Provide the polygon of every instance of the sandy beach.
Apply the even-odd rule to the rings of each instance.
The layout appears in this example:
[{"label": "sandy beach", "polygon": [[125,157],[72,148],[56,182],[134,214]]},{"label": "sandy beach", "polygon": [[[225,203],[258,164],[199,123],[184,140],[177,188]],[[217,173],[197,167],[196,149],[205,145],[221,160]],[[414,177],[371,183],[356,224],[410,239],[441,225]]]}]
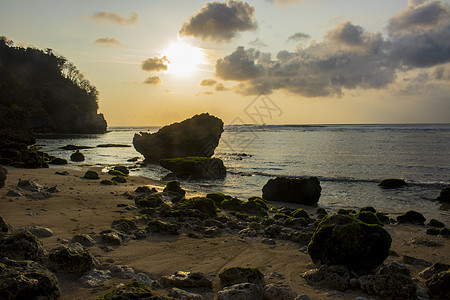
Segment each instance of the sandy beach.
[{"label": "sandy beach", "polygon": [[[119,246],[105,246],[101,241],[99,232],[110,227],[112,221],[123,217],[132,219],[138,215],[137,210],[122,208],[119,204],[134,205],[134,201],[129,199],[125,193],[132,194],[137,187],[145,185],[162,190],[164,183],[144,178],[129,176],[127,183],[108,186],[98,184],[101,179],[109,179],[113,176],[102,172],[99,180],[90,180],[82,178],[86,170],[90,169],[101,172],[99,167],[84,167],[85,171],[52,167],[48,169],[19,169],[8,167],[8,175],[5,185],[0,191],[0,216],[15,229],[26,226],[37,225],[51,229],[53,233],[52,237],[41,238],[45,249],[49,251],[70,239],[77,233],[89,234],[98,242],[88,249],[99,262],[97,269],[108,269],[114,265],[127,265],[135,270],[135,273],[144,273],[154,280],[177,271],[201,272],[213,281],[213,292],[221,290],[218,275],[224,268],[236,266],[257,268],[264,274],[266,283],[282,282],[287,284],[300,295],[306,295],[313,299],[333,298],[346,299],[353,299],[358,296],[371,297],[358,289],[349,289],[343,293],[310,286],[300,275],[313,267],[311,259],[303,247],[291,241],[276,240],[276,247],[261,243],[261,237],[240,237],[235,234],[225,233],[212,237],[199,236],[199,238],[191,238],[184,232],[176,236],[153,235],[141,240],[130,240]],[[411,225],[385,225],[384,228],[391,234],[393,242],[391,248],[399,256],[389,256],[385,262],[397,261],[402,262],[404,255],[409,256],[433,263],[443,263],[450,264],[450,241],[440,236],[426,235],[427,226]],[[63,299],[95,299],[119,284],[130,282],[126,279],[113,278],[100,287],[92,288],[82,288],[78,281],[79,276],[58,271],[56,274],[59,281]],[[49,198],[35,201],[26,196],[32,193],[25,190],[20,191],[23,196],[15,197],[7,196],[8,191],[13,190],[19,191],[17,187],[19,178],[32,180],[45,187],[56,186],[58,191]],[[406,264],[413,278],[417,278],[418,284],[424,286],[424,280],[417,275],[425,266]],[[440,247],[430,247],[411,243],[412,238],[420,237],[440,243]],[[315,215],[316,208],[304,206],[295,206],[304,208],[310,215]],[[213,293],[202,293],[206,299],[213,299]],[[58,175],[57,172],[67,171],[69,175]],[[277,206],[286,205],[277,202]]]}]

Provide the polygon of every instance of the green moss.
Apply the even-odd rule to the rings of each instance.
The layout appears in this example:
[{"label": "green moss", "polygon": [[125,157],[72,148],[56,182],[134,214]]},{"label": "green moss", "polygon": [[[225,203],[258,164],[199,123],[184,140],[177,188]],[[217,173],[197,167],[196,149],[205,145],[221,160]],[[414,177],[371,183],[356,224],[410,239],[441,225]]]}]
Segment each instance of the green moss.
[{"label": "green moss", "polygon": [[125,233],[131,233],[136,230],[137,230],[137,226],[134,221],[124,218],[120,218],[122,219],[115,220],[112,222],[111,227],[117,230],[121,231]]},{"label": "green moss", "polygon": [[239,212],[234,212],[233,215],[237,217],[239,219],[246,221],[250,218],[249,217],[247,214]]},{"label": "green moss", "polygon": [[116,185],[116,183],[108,179],[105,179],[101,181],[100,184],[105,185]]},{"label": "green moss", "polygon": [[278,212],[275,215],[274,213],[273,219],[281,219],[285,220],[289,218],[290,218],[290,216],[286,214]]},{"label": "green moss", "polygon": [[212,199],[215,203],[217,207],[221,207],[221,203],[225,200],[233,199],[234,198],[230,195],[225,194],[221,193],[210,193],[206,195],[206,198]]},{"label": "green moss", "polygon": [[138,281],[134,281],[132,282],[112,290],[97,299],[98,300],[102,300],[125,299],[143,299],[141,298],[150,299],[153,295],[151,290],[147,288],[144,284]]},{"label": "green moss", "polygon": [[108,171],[108,174],[113,175],[121,176],[123,177],[127,176],[127,175],[117,170],[112,169]]},{"label": "green moss", "polygon": [[179,229],[178,225],[158,220],[152,220],[148,222],[146,229],[147,232],[156,233],[160,233],[174,235],[178,235],[179,233]]},{"label": "green moss", "polygon": [[127,179],[123,176],[117,175],[113,177],[112,176],[111,180],[118,183],[126,183],[127,181]]},{"label": "green moss", "polygon": [[426,281],[426,285],[429,290],[430,294],[434,297],[432,298],[441,299],[450,299],[450,270],[447,270],[434,275]]},{"label": "green moss", "polygon": [[155,208],[156,208],[164,204],[164,202],[161,197],[160,195],[154,194],[141,199],[137,199],[136,198],[135,203],[138,207]]},{"label": "green moss", "polygon": [[95,180],[100,178],[98,173],[97,172],[92,170],[88,170],[88,172],[87,170],[84,176],[84,178],[88,179],[92,179]]},{"label": "green moss", "polygon": [[369,211],[359,211],[355,216],[355,218],[367,224],[373,224],[383,226],[383,224],[373,212]]},{"label": "green moss", "polygon": [[195,209],[201,211],[204,215],[204,216],[208,218],[212,218],[217,216],[217,208],[213,200],[210,199],[205,197],[196,197],[192,198],[186,199],[180,202],[177,206],[182,209],[186,208],[189,209]]},{"label": "green moss", "polygon": [[299,218],[294,218],[290,217],[283,222],[283,226],[293,228],[302,228],[307,227],[309,223],[306,219],[301,217]]},{"label": "green moss", "polygon": [[298,209],[293,212],[292,212],[291,216],[295,218],[301,218],[308,219],[310,218],[308,214],[304,209],[300,208],[301,209]]}]

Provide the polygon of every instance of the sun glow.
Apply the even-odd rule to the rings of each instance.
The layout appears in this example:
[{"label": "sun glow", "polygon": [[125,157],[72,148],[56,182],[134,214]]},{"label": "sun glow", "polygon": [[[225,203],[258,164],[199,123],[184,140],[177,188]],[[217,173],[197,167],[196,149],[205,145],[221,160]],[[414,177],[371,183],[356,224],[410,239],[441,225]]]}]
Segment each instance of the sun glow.
[{"label": "sun glow", "polygon": [[189,76],[197,70],[200,64],[204,62],[204,54],[202,49],[197,47],[192,46],[180,40],[176,42],[171,44],[163,53],[169,60],[168,73],[173,74],[179,76]]}]

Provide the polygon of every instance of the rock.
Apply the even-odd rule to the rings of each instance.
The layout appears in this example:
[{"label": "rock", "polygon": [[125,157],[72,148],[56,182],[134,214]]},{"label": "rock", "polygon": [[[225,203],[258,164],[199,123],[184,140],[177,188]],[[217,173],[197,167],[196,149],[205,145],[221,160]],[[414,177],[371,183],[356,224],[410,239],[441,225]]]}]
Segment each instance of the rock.
[{"label": "rock", "polygon": [[275,283],[273,284],[269,284],[264,287],[264,299],[271,300],[293,300],[299,295],[286,284],[282,283]]},{"label": "rock", "polygon": [[92,237],[90,235],[86,234],[75,234],[71,240],[70,242],[73,243],[78,243],[82,245],[84,247],[90,247],[96,244],[96,243]]},{"label": "rock", "polygon": [[387,258],[392,240],[388,232],[381,227],[376,225],[368,225],[350,216],[340,215],[333,215],[323,219],[315,231],[308,248],[308,253],[315,264],[339,265],[343,265],[352,270],[358,271],[361,270],[369,271],[377,267]]},{"label": "rock", "polygon": [[136,223],[133,221],[129,219],[124,218],[120,218],[122,219],[114,220],[111,225],[112,228],[127,234],[131,233],[138,229]]},{"label": "rock", "polygon": [[128,240],[127,236],[119,231],[118,231],[114,229],[107,229],[101,231],[100,234],[103,242],[110,245],[121,245],[124,241]]},{"label": "rock", "polygon": [[409,271],[406,267],[396,262],[393,262],[388,265],[381,268],[377,275],[366,275],[359,277],[361,289],[371,295],[376,295],[383,299],[417,299],[417,286],[410,276]]},{"label": "rock", "polygon": [[257,285],[261,287],[264,286],[264,275],[256,268],[231,267],[232,268],[227,268],[222,271],[219,275],[221,286],[224,287],[230,286],[241,283],[251,283]]},{"label": "rock", "polygon": [[429,262],[422,259],[416,258],[410,256],[404,255],[403,258],[403,263],[410,265],[415,265],[419,266],[428,267],[432,265],[433,264]]},{"label": "rock", "polygon": [[430,220],[428,225],[436,228],[444,228],[446,227],[445,224],[436,219],[432,219]]},{"label": "rock", "polygon": [[10,259],[19,260],[27,260],[40,261],[45,254],[42,242],[35,236],[29,232],[20,232],[13,234],[5,234],[0,236],[0,258],[6,257]]},{"label": "rock", "polygon": [[355,218],[367,224],[372,224],[376,225],[383,226],[383,224],[373,212],[369,211],[359,211],[355,216]]},{"label": "rock", "polygon": [[118,265],[111,267],[110,270],[113,276],[116,276],[123,279],[131,279],[135,277],[135,273],[133,269],[131,267],[124,265]]},{"label": "rock", "polygon": [[315,205],[318,203],[321,193],[321,188],[320,183],[317,177],[298,178],[276,177],[278,178],[271,179],[265,184],[262,190],[262,198],[271,201],[289,202],[310,205]]},{"label": "rock", "polygon": [[443,246],[443,243],[439,242],[440,241],[435,241],[420,237],[416,238],[411,239],[413,240],[408,241],[413,244],[426,246],[429,247],[439,247]]},{"label": "rock", "polygon": [[450,187],[445,187],[440,191],[440,195],[435,199],[441,202],[445,202],[450,203]]},{"label": "rock", "polygon": [[39,238],[50,237],[53,235],[53,231],[51,229],[39,226],[37,226],[33,225],[33,226],[22,227],[17,229],[18,231],[23,232],[28,231],[34,235]]},{"label": "rock", "polygon": [[225,288],[217,293],[218,300],[263,300],[264,295],[263,291],[261,287],[255,284],[247,283],[241,283],[234,285],[225,287]]},{"label": "rock", "polygon": [[62,176],[68,175],[70,174],[66,171],[56,171],[55,174],[60,175],[64,175]]},{"label": "rock", "polygon": [[166,222],[163,222],[159,220],[152,220],[148,222],[146,229],[147,232],[152,233],[159,233],[173,235],[178,235],[179,233],[179,227],[178,225]]},{"label": "rock", "polygon": [[138,281],[142,283],[146,286],[150,288],[151,286],[152,288],[153,281],[145,274],[143,273],[139,273],[134,276],[134,280]]},{"label": "rock", "polygon": [[201,273],[196,272],[194,273],[181,271],[177,271],[172,275],[166,276],[162,276],[159,281],[162,286],[166,287],[189,288],[203,288],[212,289],[212,281],[207,278],[206,276]]},{"label": "rock", "polygon": [[419,225],[424,225],[424,223],[426,220],[426,218],[420,213],[416,211],[411,210],[401,215],[397,216],[397,222],[400,223],[407,223]]},{"label": "rock", "polygon": [[215,148],[218,146],[221,135],[223,131],[223,122],[219,119],[206,113],[203,113],[181,122],[162,127],[158,132],[150,134],[150,133],[141,132],[134,135],[133,144],[136,150],[144,155],[145,159],[151,161],[158,161],[164,158],[189,157],[194,156],[211,157],[214,153]]},{"label": "rock", "polygon": [[158,297],[153,295],[150,289],[148,289],[143,283],[136,281],[132,282],[124,285],[114,289],[100,297],[96,299],[101,300],[120,300],[142,299],[151,300],[163,300],[169,298],[158,296]]},{"label": "rock", "polygon": [[17,186],[23,189],[28,190],[34,192],[38,192],[42,190],[43,188],[42,186],[38,184],[31,180],[25,180],[19,179]]},{"label": "rock", "polygon": [[407,185],[407,183],[402,179],[390,178],[388,179],[384,179],[380,181],[379,186],[386,189],[390,189],[397,188]]},{"label": "rock", "polygon": [[124,176],[116,175],[117,176],[113,176],[111,179],[111,181],[119,183],[126,183],[127,181],[127,180]]},{"label": "rock", "polygon": [[83,249],[81,245],[77,244],[74,244],[70,246],[60,246],[52,250],[51,251],[48,258],[48,264],[50,269],[54,271],[63,270],[69,273],[83,273],[89,270],[96,265],[93,257],[88,251]]},{"label": "rock", "polygon": [[4,221],[4,220],[0,215],[0,235],[4,233],[9,233],[12,229],[12,227]]},{"label": "rock", "polygon": [[88,170],[83,177],[84,178],[89,179],[93,179],[95,180],[100,178],[98,173],[97,172],[92,170]]},{"label": "rock", "polygon": [[201,295],[185,291],[181,289],[177,288],[173,288],[169,291],[168,295],[176,299],[187,300],[203,300],[203,298]]},{"label": "rock", "polygon": [[149,194],[157,192],[154,188],[152,189],[151,189],[147,186],[141,186],[137,188],[136,188],[134,192],[136,193],[140,193]]},{"label": "rock", "polygon": [[430,293],[433,298],[442,299],[450,299],[450,272],[448,269],[447,271],[443,271],[436,274],[431,277],[426,281],[426,285]]},{"label": "rock", "polygon": [[170,158],[162,159],[158,162],[162,165],[161,166],[173,172],[176,177],[184,178],[188,178],[192,177],[200,179],[220,179],[226,176],[226,169],[221,159],[217,158],[203,157],[198,156],[196,157],[190,157]]},{"label": "rock", "polygon": [[58,165],[67,165],[68,163],[69,162],[65,159],[57,157],[53,158],[49,163],[51,164]]},{"label": "rock", "polygon": [[104,285],[104,283],[110,279],[111,279],[111,272],[107,270],[102,270],[94,269],[85,273],[79,280],[80,283],[82,287],[87,288],[91,288],[98,287]]},{"label": "rock", "polygon": [[426,280],[428,279],[434,275],[440,273],[440,272],[450,270],[450,265],[441,263],[436,263],[428,267],[419,273],[419,276]]},{"label": "rock", "polygon": [[0,168],[0,188],[4,187],[7,176],[8,170],[4,168],[1,165]]},{"label": "rock", "polygon": [[319,269],[315,269],[305,272],[302,277],[309,283],[307,284],[333,289],[339,291],[345,291],[350,285],[350,273],[347,267],[335,265],[331,266],[326,265],[322,265]]},{"label": "rock", "polygon": [[0,262],[0,299],[56,299],[60,297],[61,293],[58,281],[54,274],[36,262],[32,261],[20,261],[3,258]]},{"label": "rock", "polygon": [[11,197],[20,197],[24,196],[19,192],[14,190],[9,190],[6,195],[6,196]]},{"label": "rock", "polygon": [[126,148],[131,147],[131,145],[123,144],[100,144],[95,147],[104,148]]},{"label": "rock", "polygon": [[105,179],[101,181],[100,184],[105,185],[117,185],[117,183],[113,181],[108,179]]},{"label": "rock", "polygon": [[195,209],[200,211],[205,217],[206,218],[212,218],[217,216],[217,211],[216,213],[217,208],[213,200],[203,197],[192,197],[194,198],[185,199],[176,205],[181,209]]},{"label": "rock", "polygon": [[181,188],[180,183],[179,181],[173,180],[167,183],[165,189],[164,187],[163,193],[167,194],[171,199],[172,203],[177,203],[181,201],[184,197],[186,192],[185,191],[185,190]]},{"label": "rock", "polygon": [[91,146],[79,145],[74,145],[70,144],[65,146],[59,147],[59,149],[67,150],[71,150],[71,151],[75,150],[90,149],[95,148]]},{"label": "rock", "polygon": [[426,232],[426,234],[431,235],[440,235],[444,237],[449,237],[450,235],[450,229],[448,228],[428,228]]},{"label": "rock", "polygon": [[33,200],[43,200],[52,197],[51,193],[47,192],[39,191],[41,192],[35,192],[31,194],[30,193],[27,197]]},{"label": "rock", "polygon": [[123,177],[127,176],[127,175],[117,170],[112,169],[108,171],[108,174],[113,175],[123,176]]},{"label": "rock", "polygon": [[85,157],[83,153],[82,154],[79,150],[75,150],[77,151],[73,153],[70,157],[71,160],[75,162],[81,162],[85,160]]},{"label": "rock", "polygon": [[119,171],[120,172],[126,175],[129,175],[129,169],[125,166],[121,165],[118,165],[114,166],[113,170]]},{"label": "rock", "polygon": [[159,194],[155,194],[139,199],[138,197],[135,201],[136,206],[140,207],[151,208],[156,208],[164,204],[164,202]]}]

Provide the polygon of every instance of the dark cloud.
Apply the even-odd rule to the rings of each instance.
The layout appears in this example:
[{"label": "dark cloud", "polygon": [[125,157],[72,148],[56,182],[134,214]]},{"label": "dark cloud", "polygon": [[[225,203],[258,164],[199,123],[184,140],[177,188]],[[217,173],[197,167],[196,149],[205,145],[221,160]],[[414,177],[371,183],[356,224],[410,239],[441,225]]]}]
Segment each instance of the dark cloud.
[{"label": "dark cloud", "polygon": [[254,40],[249,42],[248,45],[252,46],[253,47],[259,48],[263,48],[267,47],[267,44],[266,44],[258,38],[257,38]]},{"label": "dark cloud", "polygon": [[168,69],[168,65],[167,65],[169,62],[166,56],[164,56],[160,58],[159,57],[149,58],[143,61],[141,67],[143,70],[151,72],[155,72],[164,71]]},{"label": "dark cloud", "polygon": [[295,41],[297,42],[309,39],[310,37],[310,35],[300,32],[298,32],[288,37],[287,41]]},{"label": "dark cloud", "polygon": [[144,84],[155,85],[161,84],[162,82],[161,78],[158,76],[151,76],[147,78],[146,78],[144,82],[143,82]]},{"label": "dark cloud", "polygon": [[202,80],[199,84],[199,86],[207,87],[212,86],[213,86],[218,82],[214,79],[206,79]]},{"label": "dark cloud", "polygon": [[257,27],[257,23],[254,17],[255,8],[247,3],[239,1],[228,0],[224,3],[218,2],[207,3],[205,7],[201,8],[200,12],[196,13],[190,17],[188,21],[184,23],[180,31],[180,35],[191,36],[204,40],[208,39],[218,42],[224,42],[229,41],[240,32],[255,30]]},{"label": "dark cloud", "polygon": [[114,38],[110,38],[106,37],[104,38],[100,38],[94,41],[95,44],[107,47],[120,46],[121,46],[121,42]]},{"label": "dark cloud", "polygon": [[97,12],[91,16],[92,19],[99,22],[109,22],[121,25],[132,25],[137,23],[138,19],[138,14],[136,13],[132,13],[130,17],[126,18],[116,13],[112,12]]},{"label": "dark cloud", "polygon": [[223,91],[227,91],[230,89],[226,87],[225,88],[224,84],[220,83],[217,83],[215,86],[215,91],[219,91],[218,92]]},{"label": "dark cloud", "polygon": [[[348,22],[339,25],[326,33],[323,41],[313,41],[305,48],[297,47],[295,51],[282,50],[278,52],[275,59],[271,59],[269,54],[239,46],[236,51],[216,61],[216,75],[218,79],[240,81],[235,89],[239,93],[246,95],[272,92],[276,90],[282,90],[307,97],[342,96],[344,89],[379,89],[384,88],[395,82],[399,75],[413,69],[437,67],[450,61],[450,18],[442,18],[442,14],[448,14],[448,6],[436,1],[412,1],[408,8],[391,19],[389,36],[385,37],[380,33],[367,32],[361,27]],[[432,75],[427,75],[427,80],[448,80],[448,68],[435,68]],[[426,14],[410,13],[416,8],[429,12]],[[405,24],[410,24],[414,29],[406,30]],[[398,31],[393,29],[393,23],[397,24]],[[439,7],[427,10],[426,6]],[[414,21],[412,16],[417,16],[418,22]],[[403,16],[408,21],[400,21]],[[424,75],[420,76],[420,80],[424,80]],[[434,11],[434,16],[428,11]]]}]

